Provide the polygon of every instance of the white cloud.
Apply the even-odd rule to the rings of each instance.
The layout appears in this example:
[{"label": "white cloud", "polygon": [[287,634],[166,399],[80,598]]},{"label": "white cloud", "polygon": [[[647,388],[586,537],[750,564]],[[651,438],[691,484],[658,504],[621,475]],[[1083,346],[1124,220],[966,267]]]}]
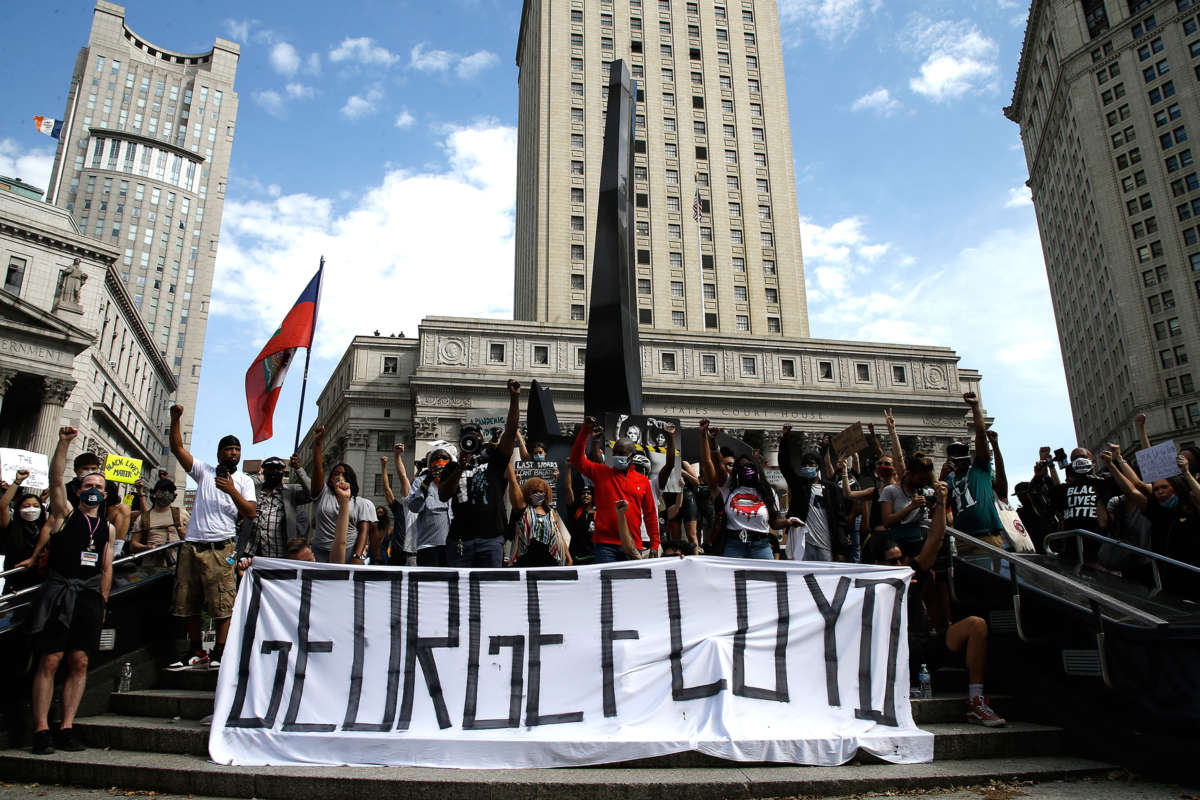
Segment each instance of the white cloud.
[{"label": "white cloud", "polygon": [[457,75],[464,79],[472,79],[499,62],[498,57],[490,51],[482,50],[461,59],[455,69]]},{"label": "white cloud", "polygon": [[779,18],[783,26],[808,27],[820,38],[830,42],[845,42],[859,29],[868,14],[878,12],[882,6],[881,0],[779,0]]},{"label": "white cloud", "polygon": [[335,48],[329,52],[329,60],[336,63],[345,62],[359,63],[364,65],[390,67],[398,60],[399,56],[376,44],[372,38],[368,37],[351,38],[347,37]]},{"label": "white cloud", "polygon": [[284,114],[285,104],[283,97],[279,92],[272,90],[255,91],[253,94],[255,101],[269,113],[275,116],[281,116]]},{"label": "white cloud", "polygon": [[271,49],[269,56],[270,63],[277,73],[289,78],[295,75],[301,64],[301,58],[294,46],[285,41],[277,42]]},{"label": "white cloud", "polygon": [[919,69],[919,74],[908,81],[912,91],[936,101],[952,100],[979,89],[992,86],[999,73],[997,62],[998,50],[996,42],[987,37],[973,24],[946,20],[935,22],[918,15],[913,17],[903,38],[905,46],[924,60]]},{"label": "white cloud", "polygon": [[1020,186],[1009,189],[1009,196],[1004,205],[1005,208],[1015,208],[1028,206],[1032,206],[1032,195],[1029,186]]},{"label": "white cloud", "polygon": [[407,129],[412,127],[416,122],[415,118],[406,108],[402,108],[395,120],[395,127],[402,129]]},{"label": "white cloud", "polygon": [[383,92],[377,87],[372,87],[363,95],[353,95],[349,97],[341,110],[341,114],[351,120],[356,120],[374,113],[378,110],[378,101],[383,98]]},{"label": "white cloud", "polygon": [[305,61],[305,69],[309,74],[316,75],[321,73],[321,59],[319,53],[311,53]]},{"label": "white cloud", "polygon": [[53,146],[26,148],[12,138],[0,139],[0,174],[19,179],[44,191],[49,189],[50,174],[52,170],[55,150]]},{"label": "white cloud", "polygon": [[852,111],[874,111],[887,116],[892,114],[901,108],[901,102],[893,98],[887,88],[880,87],[856,99],[851,106]]},{"label": "white cloud", "polygon": [[315,96],[316,91],[313,87],[298,83],[292,82],[285,85],[285,90],[289,98],[296,99],[310,99]]},{"label": "white cloud", "polygon": [[458,57],[455,53],[446,50],[432,49],[428,43],[419,43],[412,48],[410,55],[410,66],[418,70],[427,72],[442,71],[448,70]]},{"label": "white cloud", "polygon": [[224,27],[229,37],[233,40],[240,43],[244,43],[249,41],[251,35],[251,31],[261,23],[256,19],[247,19],[237,20],[230,18],[224,21]]},{"label": "white cloud", "polygon": [[[283,194],[272,199],[227,200],[224,207],[212,312],[251,326],[245,337],[246,363],[283,317],[324,253],[328,263],[315,351],[320,358],[339,357],[352,336],[376,329],[415,331],[421,317],[439,315],[510,317],[508,294],[511,285],[516,167],[516,128],[488,122],[449,131],[442,144],[447,164],[432,171],[390,170],[345,213],[335,213],[333,199],[303,194]],[[462,230],[471,230],[472,236],[464,240]]]}]

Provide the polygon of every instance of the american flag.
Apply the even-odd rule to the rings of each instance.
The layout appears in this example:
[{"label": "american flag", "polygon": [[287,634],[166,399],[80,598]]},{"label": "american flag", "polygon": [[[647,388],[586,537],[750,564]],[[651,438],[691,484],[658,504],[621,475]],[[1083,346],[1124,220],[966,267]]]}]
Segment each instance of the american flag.
[{"label": "american flag", "polygon": [[700,222],[702,217],[702,199],[698,188],[697,186],[695,193],[693,205],[693,217],[696,222]]}]

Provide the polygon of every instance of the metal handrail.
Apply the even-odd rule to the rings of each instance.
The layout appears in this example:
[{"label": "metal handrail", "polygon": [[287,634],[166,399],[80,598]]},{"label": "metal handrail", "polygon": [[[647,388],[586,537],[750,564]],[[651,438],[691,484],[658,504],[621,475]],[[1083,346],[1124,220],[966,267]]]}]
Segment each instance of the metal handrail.
[{"label": "metal handrail", "polygon": [[1162,591],[1162,583],[1161,576],[1158,566],[1160,562],[1166,565],[1188,571],[1200,576],[1200,567],[1182,562],[1152,551],[1084,529],[1074,529],[1074,530],[1058,532],[1049,534],[1044,537],[1044,545],[1048,547],[1050,543],[1068,539],[1074,539],[1082,563],[1082,538],[1085,537],[1121,548],[1150,559],[1154,582],[1154,590],[1150,593],[1152,597]]},{"label": "metal handrail", "polygon": [[[153,548],[116,559],[112,562],[114,569],[118,567],[141,559],[154,554],[177,548],[183,544],[183,540],[175,540]],[[40,589],[40,583],[12,593],[0,595],[0,602],[8,603],[27,594],[32,594]],[[22,573],[28,571],[23,568],[17,568],[0,572],[0,578],[7,577],[11,575]]]},{"label": "metal handrail", "polygon": [[948,527],[947,535],[966,541],[997,558],[1007,561],[1012,569],[1021,570],[1048,580],[1052,583],[1067,587],[1095,602],[1098,607],[1124,615],[1147,627],[1158,628],[1168,625],[1167,620],[1116,599],[1083,583],[1073,580],[1028,559],[1022,554],[1010,552],[970,535]]}]

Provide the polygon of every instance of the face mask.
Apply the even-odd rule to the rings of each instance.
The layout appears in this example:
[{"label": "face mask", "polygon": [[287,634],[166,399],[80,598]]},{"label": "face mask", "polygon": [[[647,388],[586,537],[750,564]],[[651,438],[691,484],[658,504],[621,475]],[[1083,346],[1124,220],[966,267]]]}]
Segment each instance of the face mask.
[{"label": "face mask", "polygon": [[157,505],[166,506],[171,504],[175,498],[175,495],[167,492],[159,492],[154,494],[153,500]]},{"label": "face mask", "polygon": [[102,489],[95,487],[91,487],[81,492],[79,496],[80,501],[84,506],[91,507],[97,507],[103,502],[105,495]]},{"label": "face mask", "polygon": [[532,455],[532,460],[536,462],[543,462],[546,460],[546,456],[543,454],[541,455],[537,454]]},{"label": "face mask", "polygon": [[877,467],[876,472],[878,476],[884,478],[888,478],[892,476],[894,472],[893,467],[889,466],[884,466],[880,465],[882,466]]},{"label": "face mask", "polygon": [[739,476],[740,482],[744,485],[750,485],[755,483],[757,479],[757,471],[751,467],[745,467],[740,471]]},{"label": "face mask", "polygon": [[264,471],[264,485],[269,486],[279,486],[282,482],[282,472],[271,470],[269,471]]},{"label": "face mask", "polygon": [[545,499],[545,494],[541,492],[532,492],[529,497],[530,502],[535,506],[541,506]]},{"label": "face mask", "polygon": [[808,466],[800,467],[799,474],[802,478],[809,479],[815,479],[818,474],[818,470],[816,466]]},{"label": "face mask", "polygon": [[1178,506],[1179,500],[1178,495],[1173,495],[1166,500],[1160,502],[1160,505],[1168,509],[1173,509]]},{"label": "face mask", "polygon": [[630,463],[630,457],[627,455],[612,455],[612,467],[618,471],[623,471],[627,469]]},{"label": "face mask", "polygon": [[41,510],[40,505],[36,507],[26,507],[20,509],[20,515],[23,520],[30,522],[36,521],[41,516]]},{"label": "face mask", "polygon": [[1081,457],[1074,459],[1071,463],[1071,470],[1078,474],[1085,474],[1091,471],[1093,467],[1093,461],[1090,459]]},{"label": "face mask", "polygon": [[953,461],[954,472],[966,472],[970,467],[970,457],[954,458]]}]

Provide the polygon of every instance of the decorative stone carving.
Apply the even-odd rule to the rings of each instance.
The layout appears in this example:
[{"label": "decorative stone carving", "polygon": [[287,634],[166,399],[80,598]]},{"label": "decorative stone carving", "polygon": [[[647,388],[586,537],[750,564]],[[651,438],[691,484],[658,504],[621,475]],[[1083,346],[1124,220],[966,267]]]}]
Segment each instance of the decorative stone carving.
[{"label": "decorative stone carving", "polygon": [[738,439],[744,439],[747,430],[743,428],[722,428],[723,432]]},{"label": "decorative stone carving", "polygon": [[463,340],[458,338],[448,338],[441,341],[439,353],[439,363],[451,365],[466,364],[466,346]]},{"label": "decorative stone carving", "polygon": [[418,405],[442,408],[472,408],[472,403],[471,398],[465,397],[446,395],[418,395]]},{"label": "decorative stone carving", "polygon": [[946,386],[946,378],[944,373],[940,367],[930,365],[926,368],[925,375],[926,386],[931,389],[944,389]]},{"label": "decorative stone carving", "polygon": [[414,417],[414,429],[416,438],[421,439],[437,439],[439,432],[439,426],[437,418],[427,417]]},{"label": "decorative stone carving", "polygon": [[11,387],[12,382],[19,373],[16,369],[0,368],[0,397],[6,395]]},{"label": "decorative stone carving", "polygon": [[764,452],[777,452],[783,437],[781,430],[768,430],[762,432],[763,442],[763,448]]},{"label": "decorative stone carving", "polygon": [[362,429],[349,429],[342,438],[342,444],[346,450],[351,450],[358,449],[365,450],[369,445],[369,431]]},{"label": "decorative stone carving", "polygon": [[44,378],[42,398],[44,403],[52,405],[64,406],[77,382],[72,380],[53,378]]},{"label": "decorative stone carving", "polygon": [[59,276],[55,294],[54,311],[63,310],[78,313],[83,313],[83,308],[81,304],[81,295],[82,289],[88,278],[81,266],[81,262],[78,258],[73,261],[72,269],[62,271]]}]

